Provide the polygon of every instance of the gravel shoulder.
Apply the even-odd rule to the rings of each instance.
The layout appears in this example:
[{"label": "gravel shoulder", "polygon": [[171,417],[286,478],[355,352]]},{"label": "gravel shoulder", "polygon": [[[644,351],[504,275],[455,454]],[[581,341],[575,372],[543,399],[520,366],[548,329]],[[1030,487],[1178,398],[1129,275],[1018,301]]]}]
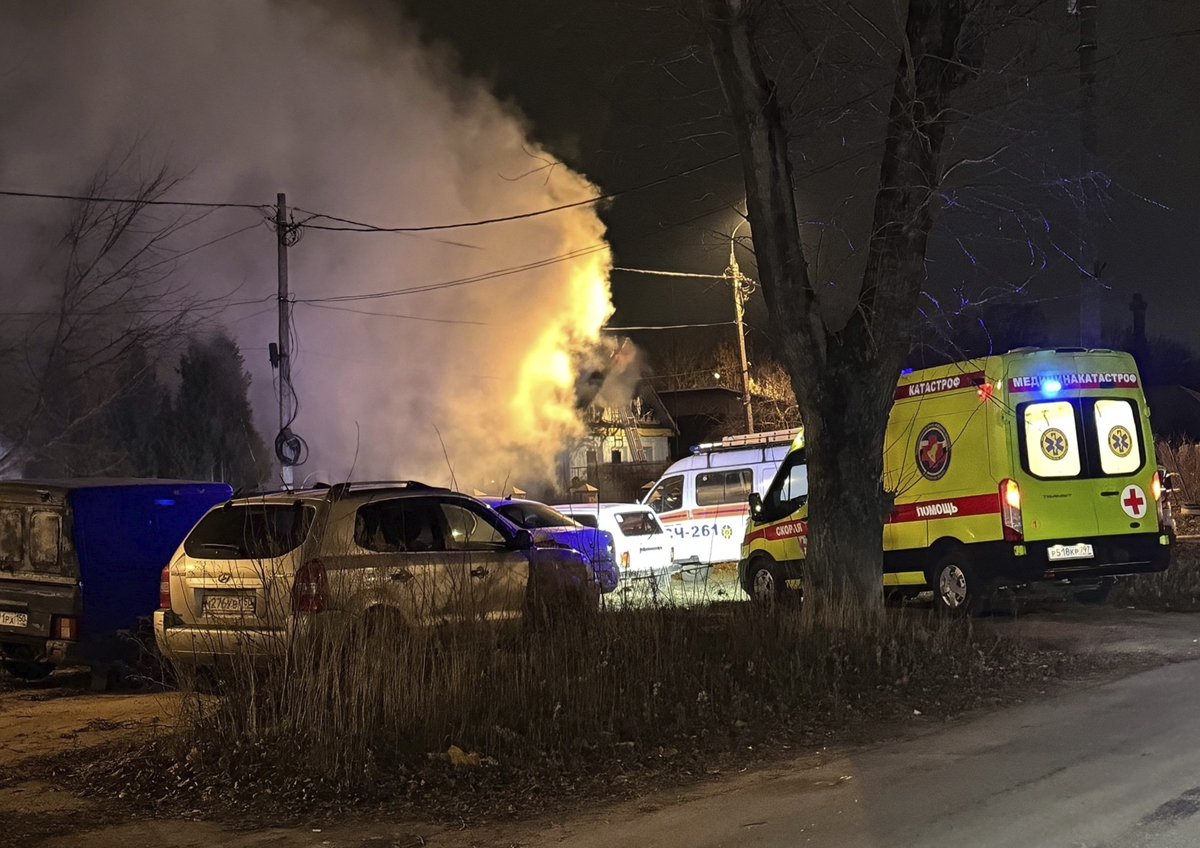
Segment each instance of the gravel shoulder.
[{"label": "gravel shoulder", "polygon": [[[701,775],[680,775],[675,786],[631,785],[622,798],[599,802],[580,799],[553,816],[457,828],[441,824],[398,820],[388,813],[328,817],[306,827],[260,827],[199,820],[202,816],[156,815],[151,804],[135,815],[114,808],[106,801],[69,792],[39,765],[51,757],[103,744],[137,739],[171,725],[179,701],[170,693],[94,693],[87,690],[87,675],[58,674],[43,684],[31,685],[0,679],[0,821],[25,845],[74,846],[85,836],[90,848],[145,848],[221,844],[230,848],[254,848],[275,844],[327,846],[514,846],[536,834],[560,833],[565,838],[591,820],[633,816],[677,803],[682,798],[700,798],[732,791],[761,774],[785,773],[793,777],[858,747],[936,731],[941,722],[915,712],[897,726],[860,728],[832,745],[805,750],[766,751],[733,769]],[[977,620],[976,630],[1021,638],[1042,647],[1094,658],[1093,670],[1073,680],[1049,680],[1002,703],[987,704],[953,719],[957,723],[970,721],[1007,704],[1076,691],[1161,664],[1200,659],[1200,615],[1046,601],[1022,610],[1018,617],[998,616]]]}]

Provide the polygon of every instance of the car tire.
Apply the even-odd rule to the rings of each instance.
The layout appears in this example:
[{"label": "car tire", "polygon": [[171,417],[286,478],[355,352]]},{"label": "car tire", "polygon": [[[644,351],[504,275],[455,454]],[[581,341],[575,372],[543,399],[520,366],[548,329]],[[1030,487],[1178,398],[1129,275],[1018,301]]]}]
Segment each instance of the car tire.
[{"label": "car tire", "polygon": [[767,557],[759,556],[751,560],[746,572],[746,581],[743,588],[755,604],[764,607],[769,607],[784,601],[793,593],[788,588],[777,564]]},{"label": "car tire", "polygon": [[12,676],[19,679],[32,682],[42,680],[49,676],[55,666],[50,663],[31,661],[5,661],[3,664],[6,671]]},{"label": "car tire", "polygon": [[991,586],[983,578],[969,551],[965,547],[956,545],[942,553],[935,562],[930,577],[935,609],[938,613],[954,616],[978,615],[988,610],[993,592]]},{"label": "car tire", "polygon": [[1103,578],[1097,585],[1075,592],[1075,598],[1078,602],[1091,605],[1102,604],[1107,601],[1115,584],[1115,579],[1111,578]]}]

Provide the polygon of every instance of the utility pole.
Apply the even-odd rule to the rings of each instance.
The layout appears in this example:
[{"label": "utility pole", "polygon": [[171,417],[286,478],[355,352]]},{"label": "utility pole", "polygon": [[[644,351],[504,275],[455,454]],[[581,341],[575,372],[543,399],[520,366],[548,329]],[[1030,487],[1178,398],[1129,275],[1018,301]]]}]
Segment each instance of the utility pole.
[{"label": "utility pole", "polygon": [[1096,255],[1095,230],[1089,208],[1089,189],[1097,151],[1097,133],[1095,109],[1095,56],[1097,48],[1097,17],[1099,0],[1070,0],[1069,10],[1079,18],[1079,43],[1077,49],[1079,61],[1080,152],[1079,235],[1080,302],[1079,313],[1081,346],[1087,348],[1099,347],[1101,330],[1100,275],[1103,267]]},{"label": "utility pole", "polygon": [[288,248],[297,242],[300,234],[299,228],[289,223],[286,194],[278,193],[275,226],[277,235],[278,301],[278,343],[270,345],[271,364],[278,368],[279,404],[279,432],[275,440],[275,452],[281,466],[283,482],[286,488],[292,488],[294,466],[302,462],[306,450],[303,441],[290,430],[293,414],[294,391],[291,380],[290,359],[290,308],[288,270]]},{"label": "utility pole", "polygon": [[739,348],[742,382],[742,401],[744,408],[746,433],[754,433],[754,426],[749,377],[749,371],[746,351],[743,318],[745,301],[753,290],[753,282],[741,274],[736,258],[734,233],[730,235],[730,256],[727,274],[731,279],[734,299],[736,327]]},{"label": "utility pole", "polygon": [[[277,357],[280,364],[280,436],[285,432],[290,422],[289,415],[292,405],[288,396],[292,386],[292,351],[290,351],[290,339],[292,332],[288,310],[288,195],[281,193],[276,195],[275,222],[275,232],[278,236],[278,252],[280,252],[280,352]],[[292,486],[292,464],[283,461],[283,486]]]}]

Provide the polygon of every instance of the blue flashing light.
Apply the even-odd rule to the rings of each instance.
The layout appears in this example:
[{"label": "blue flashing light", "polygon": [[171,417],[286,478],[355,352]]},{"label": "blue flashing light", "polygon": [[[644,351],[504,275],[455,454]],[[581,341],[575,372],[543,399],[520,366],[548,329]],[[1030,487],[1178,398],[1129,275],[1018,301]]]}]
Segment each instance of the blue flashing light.
[{"label": "blue flashing light", "polygon": [[1053,379],[1042,382],[1041,387],[1042,391],[1048,394],[1054,394],[1058,392],[1062,389],[1062,385],[1060,381]]},{"label": "blue flashing light", "polygon": [[900,372],[901,376],[903,376],[912,373],[914,369],[912,368],[905,368]]},{"label": "blue flashing light", "polygon": [[171,499],[160,498],[155,500],[155,504],[161,506],[171,506],[175,505],[175,501]]}]

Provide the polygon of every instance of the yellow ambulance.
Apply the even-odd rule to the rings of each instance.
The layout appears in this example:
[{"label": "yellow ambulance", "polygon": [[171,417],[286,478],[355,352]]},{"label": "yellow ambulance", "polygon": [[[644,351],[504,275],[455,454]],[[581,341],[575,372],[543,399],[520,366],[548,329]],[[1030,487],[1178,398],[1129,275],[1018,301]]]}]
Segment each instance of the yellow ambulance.
[{"label": "yellow ambulance", "polygon": [[[1157,463],[1147,408],[1135,364],[1129,354],[1107,350],[1021,348],[1004,354],[901,374],[885,438],[884,485],[896,497],[883,536],[885,591],[912,594],[932,590],[936,606],[947,611],[980,612],[999,589],[1046,581],[1063,581],[1083,600],[1102,601],[1117,576],[1165,570],[1174,540],[1174,526]],[[776,599],[803,581],[807,525],[807,474],[802,431],[763,496],[751,495],[751,513],[738,562],[741,588],[758,601]]]}]

